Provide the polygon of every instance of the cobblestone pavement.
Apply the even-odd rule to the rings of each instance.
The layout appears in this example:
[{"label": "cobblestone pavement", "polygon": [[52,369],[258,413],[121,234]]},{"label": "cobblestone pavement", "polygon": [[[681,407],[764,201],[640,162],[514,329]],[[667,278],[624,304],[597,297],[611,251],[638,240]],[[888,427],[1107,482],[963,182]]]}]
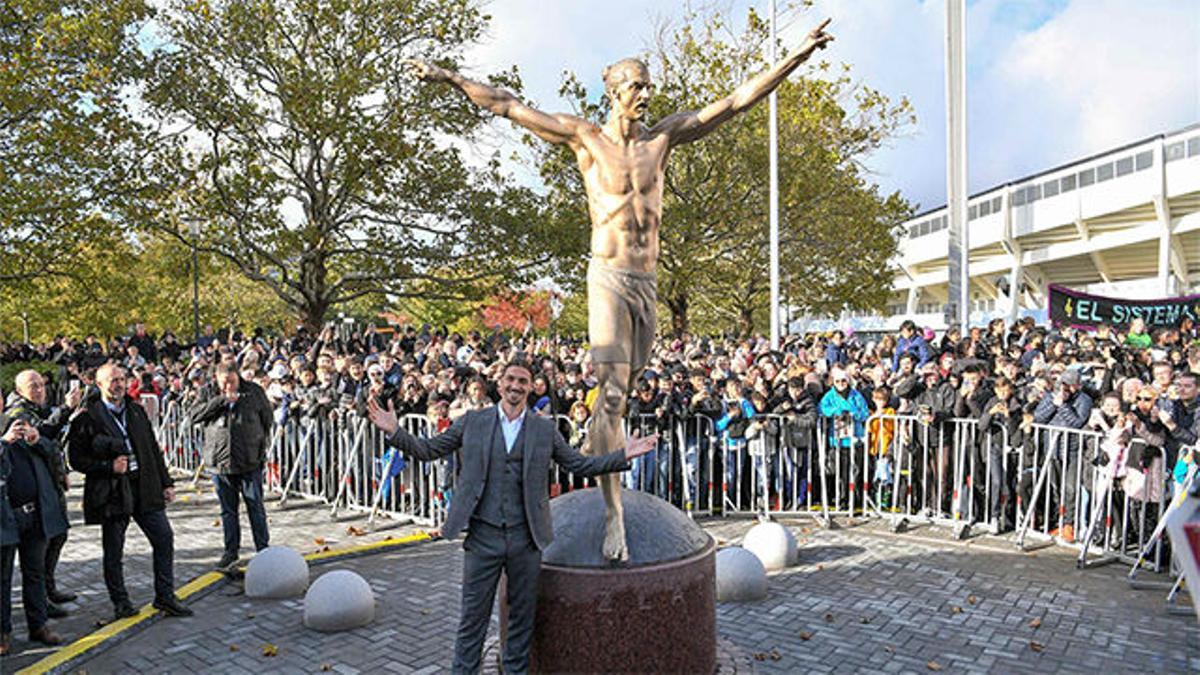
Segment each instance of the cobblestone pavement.
[{"label": "cobblestone pavement", "polygon": [[[929,527],[894,536],[876,523],[823,531],[799,520],[789,523],[802,545],[801,564],[771,577],[769,598],[759,603],[719,605],[718,626],[723,645],[738,652],[734,660],[761,672],[1179,672],[1200,672],[1200,630],[1194,617],[1166,615],[1160,592],[1129,590],[1122,565],[1077,572],[1069,552],[1052,550],[1020,555],[1006,542],[983,538],[962,544]],[[377,620],[368,627],[332,636],[309,631],[302,627],[302,602],[249,601],[235,582],[224,585],[193,603],[198,616],[187,620],[156,620],[105,646],[70,670],[92,672],[351,673],[362,672],[434,673],[448,670],[459,606],[460,547],[457,542],[438,541],[315,566],[313,578],[335,567],[356,570],[370,581],[377,598]],[[744,521],[705,522],[706,527],[721,543],[737,543],[752,523]]]},{"label": "cobblestone pavement", "polygon": [[[69,502],[72,528],[58,568],[58,587],[79,593],[79,600],[63,606],[72,612],[68,618],[51,621],[51,626],[70,641],[81,638],[112,618],[113,609],[103,582],[100,527],[83,525],[80,504],[82,493],[82,475],[74,474]],[[400,526],[386,519],[377,519],[373,532],[359,536],[349,535],[348,527],[366,530],[366,514],[343,511],[337,522],[331,519],[329,508],[294,498],[283,511],[274,500],[267,503],[267,510],[272,544],[287,545],[307,554],[321,548],[315,541],[322,538],[323,545],[336,548],[401,536],[416,531],[412,526]],[[213,568],[223,551],[222,529],[219,523],[219,505],[209,482],[203,479],[195,490],[190,481],[177,478],[177,501],[168,507],[168,515],[175,534],[175,578],[177,587]],[[134,522],[127,532],[124,561],[126,585],[136,608],[149,603],[154,598],[149,544]],[[19,570],[15,575],[13,597],[14,653],[0,661],[0,673],[14,672],[50,654],[53,650],[28,641],[21,600]],[[252,541],[243,506],[241,510],[243,561],[253,553]]]}]

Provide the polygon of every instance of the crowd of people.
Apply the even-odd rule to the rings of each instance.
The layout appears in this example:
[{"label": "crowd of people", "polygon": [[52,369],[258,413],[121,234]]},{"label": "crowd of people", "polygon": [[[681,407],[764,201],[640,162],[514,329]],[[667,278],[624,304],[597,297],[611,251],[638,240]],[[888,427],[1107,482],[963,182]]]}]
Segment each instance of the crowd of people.
[{"label": "crowd of people", "polygon": [[[62,639],[47,628],[46,618],[61,615],[75,596],[56,582],[55,567],[66,540],[68,467],[84,475],[84,522],[102,525],[105,581],[118,618],[133,610],[122,582],[120,553],[130,519],[138,524],[154,547],[156,604],[172,615],[189,612],[173,595],[171,531],[165,508],[174,492],[150,419],[137,403],[152,395],[161,411],[174,404],[204,429],[204,461],[220,499],[226,546],[219,567],[233,563],[240,556],[239,499],[246,504],[256,550],[270,541],[262,504],[263,468],[272,427],[296,421],[365,417],[372,398],[381,409],[428,418],[431,431],[443,431],[467,411],[489,407],[501,398],[496,385],[506,363],[519,357],[533,362],[529,411],[557,417],[565,439],[577,448],[587,444],[587,424],[598,393],[585,340],[454,332],[429,327],[298,330],[291,336],[206,328],[197,340],[184,342],[169,332],[156,339],[140,323],[127,335],[109,339],[60,337],[46,344],[0,344],[0,363],[31,362],[41,366],[22,372],[3,404],[1,459],[7,493],[2,502],[3,620],[0,650],[6,650],[12,629],[9,610],[13,560],[20,555],[30,638],[51,644]],[[705,506],[715,512],[732,502],[757,471],[768,472],[766,498],[782,503],[790,493],[839,498],[832,482],[856,480],[832,464],[864,449],[871,460],[858,468],[860,481],[895,472],[900,419],[913,418],[925,429],[943,429],[955,419],[976,419],[983,437],[1004,440],[976,446],[979,493],[989,493],[988,509],[1013,526],[1013,492],[1028,491],[1038,463],[1024,462],[1027,476],[995,469],[997,454],[1031,452],[1036,425],[1102,431],[1104,451],[1062,453],[1050,466],[1074,476],[1085,462],[1089,471],[1120,461],[1122,476],[1138,473],[1151,485],[1156,475],[1186,474],[1200,429],[1197,377],[1200,372],[1200,333],[1192,323],[1148,331],[1139,318],[1127,326],[1101,326],[1091,331],[1041,326],[1025,318],[1008,326],[1002,319],[964,331],[954,327],[937,336],[907,320],[896,334],[866,336],[842,331],[788,336],[777,350],[764,337],[662,337],[627,404],[627,414],[640,426],[657,427],[665,444],[683,440],[687,451],[639,458],[628,481],[681,503],[685,480],[669,480],[704,448],[693,433],[670,434],[683,420],[709,419],[720,447],[701,482],[723,475],[722,491]],[[811,474],[819,444],[825,444],[825,481],[797,486],[794,477]],[[754,456],[755,437],[789,450],[786,459]],[[1075,538],[1072,509],[1054,533],[1068,542]],[[1073,503],[1076,494],[1053,494],[1058,504]]]}]

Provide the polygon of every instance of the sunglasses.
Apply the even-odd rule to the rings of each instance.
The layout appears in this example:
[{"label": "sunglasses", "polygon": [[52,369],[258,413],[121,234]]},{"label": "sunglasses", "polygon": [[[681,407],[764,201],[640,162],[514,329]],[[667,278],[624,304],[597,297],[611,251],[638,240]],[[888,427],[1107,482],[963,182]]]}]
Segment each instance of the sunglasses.
[{"label": "sunglasses", "polygon": [[1154,401],[1158,398],[1154,396],[1149,397],[1143,396],[1138,396],[1137,399],[1139,401],[1152,402]]}]

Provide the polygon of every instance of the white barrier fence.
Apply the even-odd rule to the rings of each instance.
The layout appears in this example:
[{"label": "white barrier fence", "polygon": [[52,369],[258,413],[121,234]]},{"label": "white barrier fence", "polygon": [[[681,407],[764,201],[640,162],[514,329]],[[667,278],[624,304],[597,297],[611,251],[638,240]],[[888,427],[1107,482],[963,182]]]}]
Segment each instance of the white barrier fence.
[{"label": "white barrier fence", "polygon": [[[915,522],[954,528],[960,535],[975,527],[997,534],[1012,532],[1021,548],[1032,540],[1078,547],[1081,566],[1116,560],[1134,564],[1145,548],[1142,564],[1161,572],[1168,560],[1162,541],[1151,539],[1171,495],[1169,471],[1161,458],[1145,470],[1125,463],[1130,447],[1114,448],[1100,432],[1035,424],[1014,435],[1003,424],[984,429],[976,419],[931,419],[891,414],[856,420],[847,417],[807,419],[798,415],[759,415],[741,425],[723,425],[707,417],[640,416],[627,419],[627,431],[660,434],[657,450],[636,460],[623,477],[625,487],[655,493],[691,515],[810,516],[824,523],[838,517],[875,517],[891,521],[898,528]],[[331,417],[294,418],[274,428],[265,463],[265,487],[285,504],[296,498],[325,502],[334,516],[345,508],[407,519],[433,527],[441,526],[454,491],[457,457],[427,463],[402,457],[368,421],[350,412]],[[203,431],[192,426],[179,406],[171,403],[158,416],[158,438],[170,466],[198,477],[203,469]],[[555,467],[549,476],[551,496],[594,484]],[[401,422],[412,434],[426,438],[436,431],[428,417],[408,415]],[[555,418],[562,436],[580,443],[583,435],[566,416]]]}]

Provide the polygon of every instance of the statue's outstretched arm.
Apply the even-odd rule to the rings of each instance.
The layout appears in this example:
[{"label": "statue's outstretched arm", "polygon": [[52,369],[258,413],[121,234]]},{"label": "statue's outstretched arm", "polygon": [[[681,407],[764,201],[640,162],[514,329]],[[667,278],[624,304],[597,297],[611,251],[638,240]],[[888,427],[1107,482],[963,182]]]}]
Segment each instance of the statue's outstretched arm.
[{"label": "statue's outstretched arm", "polygon": [[809,34],[801,48],[781,62],[741,84],[731,94],[696,111],[684,111],[664,118],[652,128],[651,133],[668,133],[672,146],[697,140],[708,134],[733,116],[752,107],[776,88],[800,65],[806,61],[817,49],[824,48],[834,37],[823,31],[832,19],[827,19]]},{"label": "statue's outstretched arm", "polygon": [[410,60],[405,62],[420,79],[429,82],[446,82],[458,88],[476,105],[498,116],[502,116],[527,129],[544,140],[553,143],[573,143],[578,137],[577,133],[587,122],[575,116],[566,114],[549,114],[531,107],[508,91],[472,80],[458,73],[422,61]]}]

